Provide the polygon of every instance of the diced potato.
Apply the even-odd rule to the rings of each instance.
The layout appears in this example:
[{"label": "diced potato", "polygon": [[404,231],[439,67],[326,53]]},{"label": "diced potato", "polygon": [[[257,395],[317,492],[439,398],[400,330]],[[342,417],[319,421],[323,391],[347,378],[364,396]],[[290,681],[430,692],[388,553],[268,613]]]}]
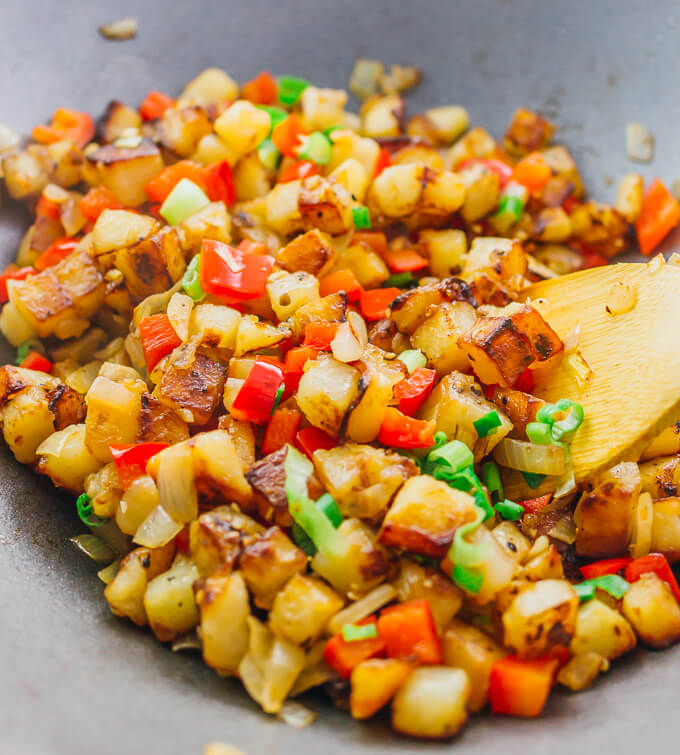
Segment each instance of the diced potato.
[{"label": "diced potato", "polygon": [[461,280],[451,277],[438,282],[430,282],[406,291],[398,296],[391,304],[391,317],[401,332],[412,334],[427,317],[434,305],[438,305],[444,302],[463,301],[475,306],[476,302],[468,285]]},{"label": "diced potato", "polygon": [[637,174],[627,174],[621,180],[618,187],[615,205],[616,210],[624,216],[628,222],[633,223],[636,221],[642,207],[643,193],[643,180],[641,175]]},{"label": "diced potato", "polygon": [[303,90],[300,100],[303,118],[309,130],[323,130],[343,121],[344,108],[347,101],[347,94],[344,90],[320,88],[313,86],[308,86]]},{"label": "diced potato", "polygon": [[[438,150],[423,143],[411,143],[406,146],[399,149],[391,155],[391,165],[399,165],[415,163],[427,166],[436,170],[443,170],[445,166],[443,158]],[[395,140],[401,138],[395,136]]]},{"label": "diced potato", "polygon": [[130,535],[134,535],[144,520],[155,508],[161,504],[157,487],[153,479],[147,475],[142,475],[133,481],[128,489],[119,498],[119,504],[115,513],[116,523],[122,532]]},{"label": "diced potato", "polygon": [[308,273],[313,276],[321,277],[330,270],[333,265],[336,254],[328,236],[317,229],[313,229],[295,238],[280,250],[277,255],[277,262],[289,272],[301,272]]},{"label": "diced potato", "polygon": [[208,165],[225,160],[229,162],[233,159],[232,152],[217,134],[213,133],[208,133],[199,140],[195,151],[191,157],[191,159],[204,165]]},{"label": "diced potato", "polygon": [[184,273],[186,265],[176,229],[167,227],[132,246],[119,250],[115,256],[115,265],[123,273],[128,287],[135,296],[141,298],[168,290]]},{"label": "diced potato", "polygon": [[354,202],[350,194],[344,186],[338,182],[332,182],[320,176],[311,176],[303,180],[298,199],[298,207],[305,227],[318,229],[332,235],[340,235],[353,228],[354,224],[352,209]]},{"label": "diced potato", "polygon": [[243,504],[250,500],[252,493],[250,486],[244,476],[244,468],[229,434],[224,430],[217,429],[199,433],[187,442],[191,449],[197,490],[201,499],[212,500],[216,498]]},{"label": "diced potato", "polygon": [[202,303],[192,309],[189,325],[190,336],[200,336],[202,342],[209,346],[225,349],[234,349],[241,316],[237,310],[225,306],[208,303]]},{"label": "diced potato", "polygon": [[461,214],[466,222],[471,223],[479,220],[492,211],[497,205],[500,192],[500,184],[498,175],[478,162],[462,169],[459,174],[465,185],[466,192]]},{"label": "diced potato", "polygon": [[333,144],[331,161],[327,166],[327,171],[332,171],[348,159],[356,159],[363,167],[367,176],[373,176],[380,151],[380,147],[374,139],[362,137],[350,129],[333,131],[330,138]]},{"label": "diced potato", "polygon": [[86,434],[85,438],[88,449],[102,464],[113,460],[109,449],[110,444],[130,444],[135,443],[140,429],[141,401],[139,392],[127,388],[103,376],[99,376],[94,381],[87,395]]},{"label": "diced potato", "polygon": [[156,126],[158,137],[162,146],[180,156],[186,158],[192,155],[196,150],[202,138],[212,133],[212,126],[204,109],[199,106],[189,106],[180,108],[168,108],[159,120]]},{"label": "diced potato", "polygon": [[275,597],[269,617],[269,626],[276,635],[295,644],[300,645],[312,642],[320,637],[329,619],[343,607],[344,601],[334,590],[319,580],[304,576],[296,573]]},{"label": "diced potato", "polygon": [[339,536],[346,544],[347,550],[337,558],[329,558],[318,551],[312,560],[312,568],[332,585],[338,591],[353,598],[363,595],[386,579],[390,568],[390,554],[378,544],[373,530],[360,520],[352,518],[344,520],[338,529]]},{"label": "diced potato", "polygon": [[175,410],[167,406],[154,397],[145,392],[143,392],[141,402],[142,407],[140,421],[141,426],[139,438],[139,442],[165,442],[172,444],[189,439],[189,430],[187,424],[183,421]]},{"label": "diced potato", "polygon": [[426,568],[403,558],[398,578],[394,583],[400,602],[424,599],[428,601],[438,632],[442,634],[462,605],[463,599],[463,593],[446,577],[440,571],[430,568]]},{"label": "diced potato", "polygon": [[576,554],[581,557],[597,559],[619,556],[626,553],[632,525],[633,510],[640,492],[640,475],[637,465],[631,462],[623,462],[598,475],[592,484],[592,491],[584,493],[575,509],[574,518],[577,528],[575,547]]},{"label": "diced potato", "polygon": [[509,436],[520,439],[524,439],[527,424],[536,420],[537,412],[546,402],[530,394],[509,388],[497,388],[493,395],[493,403],[504,412],[514,426]]},{"label": "diced potato", "polygon": [[288,235],[303,229],[303,220],[301,211],[298,205],[298,198],[301,191],[302,182],[298,180],[276,184],[265,198],[266,214],[267,225],[276,232],[282,235]]},{"label": "diced potato", "polygon": [[137,548],[126,555],[121,562],[120,567],[116,575],[104,590],[104,595],[113,613],[118,616],[127,617],[139,626],[146,626],[148,622],[144,604],[144,597],[148,583],[169,568],[176,548],[172,542],[160,548]]},{"label": "diced potato", "polygon": [[649,493],[654,498],[661,498],[675,496],[680,492],[680,459],[678,455],[660,457],[640,464],[641,490]]},{"label": "diced potato", "polygon": [[594,652],[587,652],[580,655],[575,655],[569,660],[567,664],[560,669],[557,676],[557,681],[573,691],[580,691],[590,686],[601,672],[606,672],[609,668],[609,663],[606,659]]},{"label": "diced potato", "polygon": [[575,632],[571,641],[570,650],[575,655],[581,655],[591,652],[596,653],[609,660],[613,660],[631,650],[636,646],[637,640],[632,628],[626,619],[618,612],[596,599],[592,599],[579,607]]},{"label": "diced potato", "polygon": [[231,219],[224,203],[220,201],[211,203],[202,209],[186,218],[180,226],[182,233],[180,237],[183,249],[196,253],[200,253],[202,241],[206,239],[229,243],[231,239]]},{"label": "diced potato", "polygon": [[577,198],[583,196],[583,184],[575,162],[568,150],[563,145],[557,145],[540,151],[543,159],[550,167],[554,176],[558,176],[566,178],[573,187],[572,194]]},{"label": "diced potato", "polygon": [[238,84],[223,70],[214,67],[205,69],[187,84],[178,99],[178,106],[183,107],[190,105],[216,105],[235,100],[238,94]]},{"label": "diced potato", "polygon": [[85,478],[100,467],[100,463],[89,451],[85,442],[85,435],[86,429],[84,424],[78,424],[69,426],[46,438],[36,450],[38,471],[49,476],[57,487],[63,487],[77,494],[82,491]]},{"label": "diced potato", "polygon": [[436,432],[444,432],[449,440],[460,440],[474,450],[476,460],[480,460],[489,453],[512,429],[512,424],[501,410],[497,410],[502,426],[496,428],[494,433],[480,439],[473,423],[496,408],[494,404],[486,399],[472,377],[455,371],[442,378],[421,408],[418,415],[423,419],[436,421]]},{"label": "diced potato", "polygon": [[429,268],[432,274],[441,278],[446,278],[460,273],[464,266],[467,249],[467,238],[464,231],[456,229],[436,230],[428,229],[420,232],[418,244],[419,248],[429,260]]},{"label": "diced potato", "polygon": [[256,152],[252,152],[241,158],[236,165],[233,172],[233,178],[237,201],[246,201],[265,196],[271,189],[269,172],[262,163]]},{"label": "diced potato", "polygon": [[402,130],[405,111],[405,104],[399,93],[383,96],[374,96],[364,102],[360,111],[362,122],[361,127],[363,135],[372,138],[398,136]]},{"label": "diced potato", "polygon": [[568,646],[575,632],[579,603],[579,599],[571,585],[567,581],[550,579],[534,583],[518,594],[503,615],[504,637],[504,644],[513,649],[521,658],[537,658],[557,646]]},{"label": "diced potato", "polygon": [[10,301],[5,304],[0,315],[0,330],[10,345],[17,347],[21,344],[37,336],[37,331],[21,313],[16,304]]},{"label": "diced potato", "polygon": [[343,293],[334,293],[321,298],[320,300],[311,302],[303,306],[293,315],[292,322],[295,337],[301,340],[304,336],[305,326],[311,322],[343,322],[346,320],[347,304],[347,296]]},{"label": "diced potato", "polygon": [[292,273],[280,271],[271,274],[268,279],[266,287],[270,302],[276,316],[281,321],[286,320],[296,311],[305,304],[320,300],[318,278],[311,274],[303,271]]},{"label": "diced potato", "polygon": [[297,394],[297,403],[307,420],[313,425],[334,436],[338,435],[345,415],[358,393],[359,372],[354,368],[329,357],[308,362],[300,382]]},{"label": "diced potato", "polygon": [[193,584],[199,575],[195,565],[185,556],[179,554],[169,570],[159,575],[149,582],[144,597],[144,606],[150,626],[159,641],[165,642],[174,640],[177,636],[194,628],[199,622],[199,615],[194,597]]},{"label": "diced potato", "polygon": [[662,649],[680,640],[680,607],[667,583],[663,581],[654,573],[648,573],[632,584],[624,596],[622,606],[623,613],[641,640],[652,647]]},{"label": "diced potato", "polygon": [[496,148],[496,142],[486,130],[480,127],[475,127],[462,137],[455,142],[449,151],[447,158],[447,162],[453,170],[461,163],[469,159],[490,157]]},{"label": "diced potato", "polygon": [[555,545],[551,544],[548,548],[527,560],[520,572],[521,576],[529,580],[534,582],[546,579],[564,579],[564,570],[561,556]]},{"label": "diced potato", "polygon": [[662,431],[643,452],[640,456],[642,462],[662,456],[680,453],[680,423],[671,426]]},{"label": "diced potato", "polygon": [[515,523],[508,521],[503,521],[492,529],[492,533],[500,545],[512,555],[518,562],[522,562],[529,552],[531,548],[531,542],[524,536]]},{"label": "diced potato", "polygon": [[235,161],[255,149],[263,139],[268,136],[271,126],[270,118],[268,114],[251,103],[245,100],[237,100],[224,111],[215,121],[214,128],[218,135],[233,153]]},{"label": "diced potato", "polygon": [[30,386],[17,394],[0,409],[0,420],[5,441],[19,462],[27,464],[35,461],[36,450],[43,442],[47,438],[54,433],[54,416],[49,407],[49,402],[45,393],[40,387]]},{"label": "diced potato", "polygon": [[653,502],[653,519],[651,551],[663,553],[672,562],[680,560],[680,497],[670,497]]},{"label": "diced potato", "polygon": [[255,463],[255,439],[252,425],[248,422],[236,420],[229,415],[223,415],[218,422],[218,428],[226,431],[231,438],[237,453],[243,465],[244,469],[248,469]]},{"label": "diced potato", "polygon": [[99,126],[99,130],[102,140],[106,143],[110,143],[121,137],[126,130],[130,129],[139,131],[143,122],[139,112],[115,99],[108,104],[103,118]]},{"label": "diced potato", "polygon": [[[260,320],[254,315],[244,315],[240,321],[236,337],[234,356],[239,357],[246,353],[271,348],[290,337],[291,331],[284,325],[275,326],[266,321]],[[281,294],[282,298],[291,294]],[[315,278],[314,283],[318,284]]]},{"label": "diced potato", "polygon": [[293,576],[304,571],[307,564],[307,555],[297,547],[278,526],[269,529],[250,544],[246,545],[240,558],[240,568],[249,591],[253,594],[257,606],[262,608],[271,609],[276,595]]},{"label": "diced potato", "polygon": [[333,449],[327,450],[320,449],[315,452],[313,459],[316,471],[324,486],[338,503],[344,516],[356,516],[360,518],[371,519],[381,515],[387,508],[392,497],[407,478],[417,473],[416,465],[410,460],[395,453],[365,445],[349,443]]},{"label": "diced potato", "polygon": [[349,269],[355,276],[360,285],[365,288],[376,288],[386,281],[390,275],[389,270],[382,257],[363,243],[354,243],[339,251],[335,265],[336,269]]},{"label": "diced potato", "polygon": [[15,199],[24,199],[28,197],[39,195],[49,182],[49,175],[45,153],[27,149],[15,152],[6,156],[2,161],[1,166],[8,194]]},{"label": "diced potato", "polygon": [[177,356],[176,364],[171,361],[164,368],[161,380],[157,388],[158,397],[163,401],[177,410],[183,418],[191,424],[202,425],[206,424],[217,408],[222,396],[227,369],[225,365],[202,354],[196,352],[194,361],[187,366],[181,360],[181,355]]},{"label": "diced potato", "polygon": [[407,131],[409,135],[427,139],[438,145],[444,145],[449,144],[459,138],[469,126],[469,117],[468,112],[464,107],[456,105],[449,105],[428,109],[421,115],[415,115],[409,122]]},{"label": "diced potato", "polygon": [[464,670],[437,666],[416,668],[396,694],[392,707],[392,726],[398,732],[405,735],[430,739],[445,739],[453,736],[463,727],[467,720],[467,707],[470,695],[470,682]]},{"label": "diced potato", "polygon": [[95,515],[105,518],[113,517],[116,512],[122,493],[115,464],[111,462],[101,467],[85,479],[84,486],[84,491],[90,499]]},{"label": "diced potato", "polygon": [[352,717],[359,720],[371,717],[390,701],[412,672],[411,665],[402,660],[373,658],[363,661],[354,668],[351,675],[350,709]]},{"label": "diced potato", "polygon": [[133,148],[108,145],[87,153],[87,162],[96,168],[99,182],[115,195],[124,206],[134,207],[149,200],[143,187],[165,167],[159,150],[152,142],[145,140],[138,146]]},{"label": "diced potato", "polygon": [[213,576],[199,582],[196,587],[195,599],[200,613],[200,627],[203,657],[205,663],[222,674],[236,674],[240,663],[248,649],[249,633],[248,620],[250,613],[248,594],[242,575],[238,572],[223,574],[218,572]]},{"label": "diced potato", "polygon": [[569,217],[571,222],[573,236],[577,238],[599,253],[608,258],[614,256],[625,248],[627,244],[626,237],[629,231],[629,222],[613,207],[591,201],[578,206]]},{"label": "diced potato", "polygon": [[329,176],[330,180],[341,184],[359,203],[364,201],[369,182],[369,178],[362,164],[356,159],[351,158],[338,165]]},{"label": "diced potato", "polygon": [[502,280],[509,281],[515,276],[522,276],[526,273],[528,264],[527,257],[521,244],[516,240],[494,237],[476,237],[473,241],[469,252],[465,258],[464,275],[469,276],[476,272],[490,269],[499,276]]},{"label": "diced potato", "polygon": [[506,132],[504,140],[505,147],[509,154],[520,157],[530,152],[543,149],[550,143],[554,130],[553,125],[539,114],[525,108],[519,108],[515,112]]},{"label": "diced potato", "polygon": [[476,321],[477,316],[474,308],[466,302],[444,302],[416,329],[411,338],[411,343],[414,348],[419,349],[424,353],[432,367],[436,370],[439,375],[447,374],[453,370],[464,371],[469,370],[469,363],[464,351],[458,346],[458,340],[470,330]]},{"label": "diced potato", "polygon": [[401,548],[435,558],[442,558],[446,553],[458,528],[476,518],[476,510],[473,497],[427,475],[420,475],[408,479],[400,489],[382,524],[379,536],[379,540],[382,544]]},{"label": "diced potato", "polygon": [[475,627],[454,618],[444,633],[442,643],[445,665],[465,670],[470,681],[470,694],[468,706],[473,713],[482,709],[487,702],[490,672],[495,661],[505,656],[507,652],[494,640]]}]

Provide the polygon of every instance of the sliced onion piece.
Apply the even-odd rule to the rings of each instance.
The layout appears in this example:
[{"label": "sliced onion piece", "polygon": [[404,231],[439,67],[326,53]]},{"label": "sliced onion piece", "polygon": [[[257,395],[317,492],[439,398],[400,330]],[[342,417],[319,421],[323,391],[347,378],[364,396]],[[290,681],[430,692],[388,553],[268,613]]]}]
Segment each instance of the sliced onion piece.
[{"label": "sliced onion piece", "polygon": [[189,650],[202,650],[202,643],[195,630],[179,637],[172,642],[171,649],[174,652]]},{"label": "sliced onion piece", "polygon": [[504,438],[493,450],[494,459],[503,466],[527,472],[554,476],[563,474],[567,469],[565,454],[562,446],[552,445],[540,445],[508,438]]},{"label": "sliced onion piece", "polygon": [[177,522],[169,516],[167,512],[159,505],[147,516],[138,529],[133,539],[135,543],[145,547],[154,548],[160,547],[165,545],[169,542],[183,529],[183,525]]},{"label": "sliced onion piece", "polygon": [[648,492],[642,492],[639,497],[634,511],[633,524],[629,549],[630,553],[633,558],[639,558],[649,554],[652,546],[652,539],[654,512],[652,498]]},{"label": "sliced onion piece", "polygon": [[60,456],[65,446],[70,442],[74,435],[83,431],[83,424],[78,425],[71,425],[63,430],[54,432],[41,443],[36,450],[36,456]]},{"label": "sliced onion piece", "polygon": [[368,346],[368,333],[365,321],[359,313],[354,311],[350,311],[347,316],[347,320],[353,333],[361,345],[363,350]]},{"label": "sliced onion piece", "polygon": [[100,34],[107,39],[122,40],[132,39],[136,36],[138,28],[138,22],[136,18],[132,17],[127,17],[108,24],[100,25],[99,30]]},{"label": "sliced onion piece", "polygon": [[112,582],[119,570],[121,561],[122,560],[118,559],[104,568],[97,572],[97,576],[103,583],[108,585]]},{"label": "sliced onion piece", "polygon": [[103,564],[111,564],[116,558],[115,554],[111,547],[103,539],[91,534],[82,534],[69,539],[72,544],[80,551],[96,562]]},{"label": "sliced onion piece", "polygon": [[198,502],[194,476],[193,462],[190,448],[182,443],[164,451],[160,455],[157,481],[162,509],[177,523],[182,524],[190,522],[198,516]]},{"label": "sliced onion piece", "polygon": [[354,334],[348,322],[340,323],[335,336],[331,343],[331,349],[334,357],[340,362],[349,363],[358,360],[362,355],[364,350],[356,336]]},{"label": "sliced onion piece", "polygon": [[397,597],[397,590],[390,584],[384,584],[377,587],[358,600],[336,614],[328,623],[327,630],[328,634],[337,634],[342,631],[342,627],[346,624],[355,624],[373,613]]},{"label": "sliced onion piece", "polygon": [[194,302],[189,296],[178,292],[173,295],[168,304],[167,313],[171,325],[182,342],[186,342],[189,334],[189,322]]},{"label": "sliced onion piece", "polygon": [[292,701],[285,701],[281,709],[277,714],[277,718],[293,728],[300,729],[307,727],[315,720],[317,714],[299,703]]},{"label": "sliced onion piece", "polygon": [[548,533],[549,536],[570,545],[574,543],[576,538],[576,525],[571,515],[566,515],[560,519]]}]

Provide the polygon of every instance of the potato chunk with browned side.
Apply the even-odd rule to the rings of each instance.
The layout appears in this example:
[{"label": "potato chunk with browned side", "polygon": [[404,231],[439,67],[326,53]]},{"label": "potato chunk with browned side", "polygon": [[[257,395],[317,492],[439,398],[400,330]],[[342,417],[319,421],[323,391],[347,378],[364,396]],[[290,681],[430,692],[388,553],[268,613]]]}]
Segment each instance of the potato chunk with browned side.
[{"label": "potato chunk with browned side", "polygon": [[277,262],[289,272],[306,272],[317,277],[321,277],[332,268],[336,254],[328,236],[321,231],[315,228],[295,238],[280,250],[277,255]]},{"label": "potato chunk with browned side", "polygon": [[506,132],[504,139],[505,149],[513,156],[520,157],[530,152],[543,149],[550,143],[554,130],[553,125],[539,114],[526,108],[518,108],[515,112]]},{"label": "potato chunk with browned side", "polygon": [[609,660],[613,660],[631,650],[636,646],[637,642],[635,634],[629,622],[617,611],[595,598],[579,607],[575,632],[571,642],[570,649],[575,656],[593,652]]},{"label": "potato chunk with browned side", "polygon": [[193,425],[202,425],[206,424],[220,403],[227,374],[227,366],[198,352],[191,366],[185,367],[169,363],[164,370],[157,392],[158,398],[175,408],[186,421]]},{"label": "potato chunk with browned side", "polygon": [[430,313],[434,311],[434,307],[445,302],[465,302],[475,307],[476,303],[472,291],[468,284],[458,278],[452,277],[440,281],[436,283],[429,283],[406,291],[401,294],[391,303],[390,316],[400,331],[406,333],[412,333],[423,323]]},{"label": "potato chunk with browned side", "polygon": [[680,640],[680,607],[669,586],[654,573],[648,573],[632,584],[624,596],[622,605],[623,613],[632,626],[639,638],[646,644],[655,648],[662,649]]},{"label": "potato chunk with browned side", "polygon": [[345,416],[358,393],[359,373],[357,369],[349,365],[329,357],[308,362],[298,388],[297,399],[298,406],[310,423],[329,434],[335,436],[339,434]]},{"label": "potato chunk with browned side", "polygon": [[164,163],[159,150],[150,140],[145,140],[136,147],[118,147],[112,144],[101,147],[87,154],[87,163],[96,170],[99,181],[125,206],[134,207],[149,200],[144,189],[148,182],[164,169]]},{"label": "potato chunk with browned side", "polygon": [[138,298],[142,298],[165,291],[173,285],[184,273],[186,265],[177,230],[171,226],[165,228],[131,246],[119,250],[115,256],[115,266],[122,272],[131,293]]}]

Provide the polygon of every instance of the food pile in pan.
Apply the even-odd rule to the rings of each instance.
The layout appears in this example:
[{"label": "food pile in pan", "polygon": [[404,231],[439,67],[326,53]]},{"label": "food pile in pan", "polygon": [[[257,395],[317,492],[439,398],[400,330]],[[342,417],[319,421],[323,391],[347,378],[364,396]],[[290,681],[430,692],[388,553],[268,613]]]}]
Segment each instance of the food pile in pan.
[{"label": "food pile in pan", "polygon": [[353,89],[368,95],[357,115],[346,110],[348,93],[264,72],[240,87],[223,70],[206,69],[176,98],[152,91],[138,109],[114,100],[98,124],[87,114],[62,108],[21,149],[2,131],[8,149],[1,163],[6,192],[30,207],[34,218],[12,263],[0,277],[0,330],[18,352],[17,363],[0,368],[0,422],[13,455],[69,493],[90,533],[73,540],[99,563],[110,609],[178,648],[197,647],[218,674],[237,676],[266,713],[279,713],[303,692],[322,687],[356,719],[369,718],[388,705],[397,732],[430,739],[451,736],[488,703],[494,713],[536,717],[556,684],[581,691],[640,641],[658,649],[680,640],[680,591],[668,563],[680,557],[680,435],[672,427],[650,445],[639,464],[625,461],[576,486],[569,445],[588,419],[577,401],[548,403],[533,394],[535,369],[544,375],[562,360],[584,361],[522,293],[533,282],[605,263],[635,240],[648,255],[680,220],[680,205],[659,180],[644,188],[638,174],[623,178],[615,207],[588,200],[574,159],[541,115],[519,108],[501,141],[470,121],[464,107],[449,104],[407,117],[400,87],[414,81],[401,69],[389,77],[364,66],[353,76]]}]

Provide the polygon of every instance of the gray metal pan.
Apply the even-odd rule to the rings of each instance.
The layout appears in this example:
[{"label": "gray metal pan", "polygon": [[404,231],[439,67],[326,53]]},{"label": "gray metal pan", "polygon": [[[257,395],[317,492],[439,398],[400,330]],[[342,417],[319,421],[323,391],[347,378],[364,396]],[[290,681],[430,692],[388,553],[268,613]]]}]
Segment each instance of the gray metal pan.
[{"label": "gray metal pan", "polygon": [[[29,0],[20,4],[0,0],[0,121],[24,131],[63,104],[99,113],[113,96],[135,104],[152,88],[173,92],[205,66],[218,64],[240,81],[263,69],[300,75],[330,86],[344,86],[357,55],[422,66],[426,79],[411,101],[414,108],[454,102],[467,105],[473,120],[500,135],[516,105],[540,109],[561,127],[559,138],[574,150],[593,195],[611,200],[613,180],[635,167],[625,159],[624,128],[630,120],[645,123],[656,135],[656,160],[642,173],[671,180],[680,175],[680,152],[677,148],[680,4],[673,0],[570,0],[477,0],[473,1],[321,0],[177,1]],[[299,732],[261,714],[234,682],[220,679],[192,655],[172,654],[145,633],[110,615],[93,567],[68,546],[67,537],[82,530],[70,504],[54,492],[50,485],[14,462],[2,446],[0,460],[0,753],[11,755],[107,755],[120,752],[194,755],[210,740],[230,741],[250,754],[416,752],[457,748],[473,754],[498,750],[522,753],[676,752],[677,693],[680,688],[680,648],[661,654],[638,651],[581,695],[554,694],[543,717],[536,722],[479,716],[452,745],[431,745],[396,738],[385,722],[358,724],[320,700],[309,703],[320,713],[314,726]],[[0,262],[10,260],[27,219],[7,209],[0,210]],[[128,15],[138,16],[140,27],[135,41],[107,43],[96,34],[97,25]]]}]

